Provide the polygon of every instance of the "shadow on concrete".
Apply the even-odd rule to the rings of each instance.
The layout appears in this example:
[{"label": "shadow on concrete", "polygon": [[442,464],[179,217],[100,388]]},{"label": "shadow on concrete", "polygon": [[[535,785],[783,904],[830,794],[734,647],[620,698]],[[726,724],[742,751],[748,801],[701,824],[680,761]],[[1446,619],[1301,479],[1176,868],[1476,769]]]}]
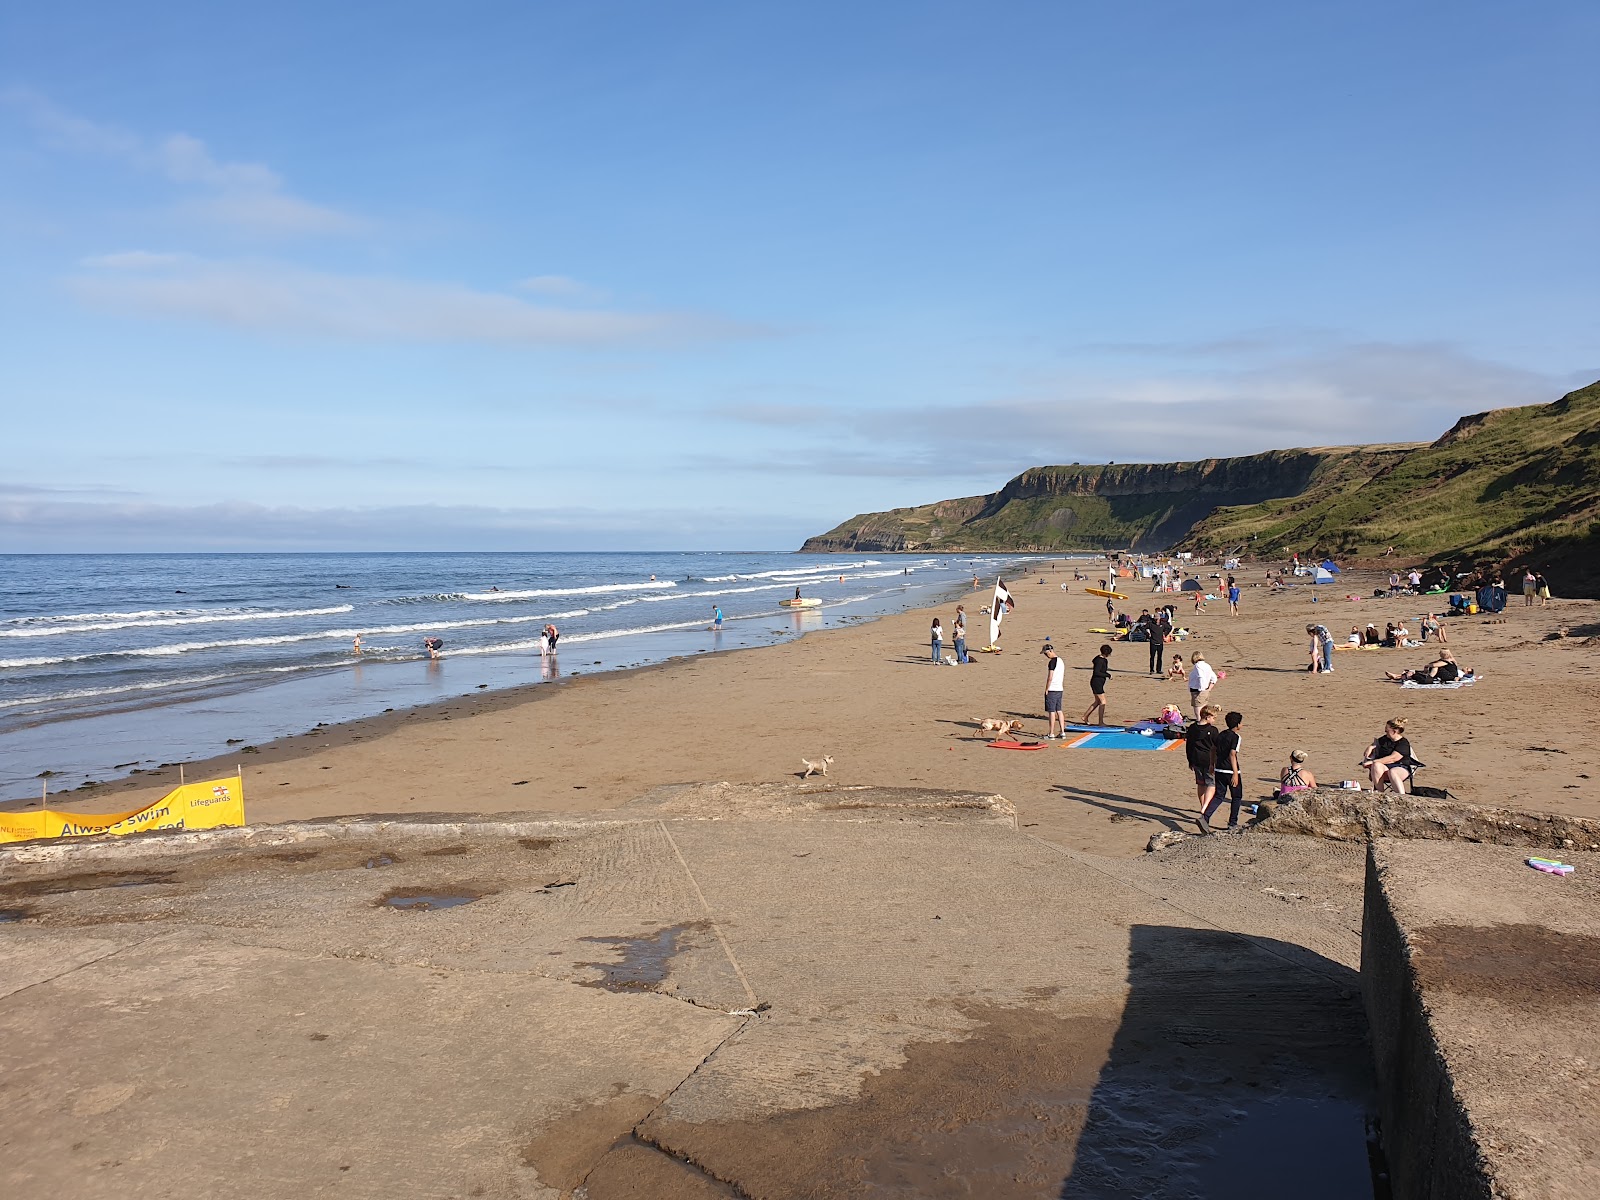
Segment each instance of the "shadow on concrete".
[{"label": "shadow on concrete", "polygon": [[1059,1200],[1202,1197],[1361,1200],[1374,1196],[1367,1140],[1376,1099],[1357,972],[1291,943],[1209,929],[1138,925],[1129,930],[1128,999],[1107,1059],[1092,1092],[1071,1172],[1058,1191]]},{"label": "shadow on concrete", "polygon": [[1171,828],[1181,828],[1188,832],[1193,830],[1194,810],[1181,809],[1147,800],[1110,793],[1091,791],[1071,785],[1057,784],[1052,787],[1069,798],[1114,814],[1137,819],[1156,821]]}]

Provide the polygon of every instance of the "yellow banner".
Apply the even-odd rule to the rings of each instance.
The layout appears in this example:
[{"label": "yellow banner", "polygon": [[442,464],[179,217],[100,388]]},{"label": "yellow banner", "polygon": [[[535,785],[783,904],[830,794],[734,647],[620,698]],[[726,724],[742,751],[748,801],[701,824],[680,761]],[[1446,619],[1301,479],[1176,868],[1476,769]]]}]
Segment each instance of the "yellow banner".
[{"label": "yellow banner", "polygon": [[78,814],[48,810],[32,813],[0,813],[0,843],[5,843],[66,836],[107,834],[118,835],[156,829],[200,830],[245,824],[241,776],[182,785],[148,807],[121,814]]}]

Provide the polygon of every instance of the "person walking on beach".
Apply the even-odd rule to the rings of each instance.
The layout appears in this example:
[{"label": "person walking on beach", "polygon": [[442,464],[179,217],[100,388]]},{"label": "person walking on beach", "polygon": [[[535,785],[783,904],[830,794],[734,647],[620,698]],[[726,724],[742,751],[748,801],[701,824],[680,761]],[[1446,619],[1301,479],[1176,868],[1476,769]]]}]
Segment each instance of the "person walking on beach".
[{"label": "person walking on beach", "polygon": [[1224,718],[1225,728],[1216,734],[1215,741],[1214,798],[1202,816],[1208,826],[1210,816],[1226,798],[1230,805],[1228,829],[1236,831],[1239,827],[1239,817],[1243,796],[1243,782],[1239,756],[1241,741],[1239,731],[1243,718],[1239,712],[1228,712]]},{"label": "person walking on beach", "polygon": [[1191,658],[1191,667],[1188,678],[1192,711],[1198,721],[1202,707],[1211,707],[1215,713],[1215,708],[1206,704],[1219,677],[1201,652],[1195,652]]},{"label": "person walking on beach", "polygon": [[1536,572],[1535,577],[1537,594],[1539,599],[1539,607],[1547,607],[1551,598],[1550,588],[1546,579],[1541,572]]},{"label": "person walking on beach", "polygon": [[941,654],[943,633],[940,620],[937,616],[932,619],[931,634],[932,661],[936,664],[941,663]]},{"label": "person walking on beach", "polygon": [[966,640],[966,622],[964,605],[957,605],[953,629],[953,642],[958,664],[965,665],[969,662]]},{"label": "person walking on beach", "polygon": [[1115,615],[1115,610],[1113,600],[1109,597],[1107,597],[1105,606],[1108,614],[1108,623],[1114,621]]},{"label": "person walking on beach", "polygon": [[1110,644],[1101,644],[1099,654],[1092,660],[1092,672],[1090,681],[1092,700],[1082,719],[1082,724],[1104,724],[1106,715],[1105,692],[1109,677],[1109,656],[1113,650]]},{"label": "person walking on beach", "polygon": [[1317,673],[1333,673],[1332,658],[1334,650],[1334,641],[1331,633],[1323,624],[1309,623],[1305,628],[1310,640],[1309,652],[1311,661],[1308,669]]},{"label": "person walking on beach", "polygon": [[1522,593],[1524,597],[1524,606],[1534,606],[1537,589],[1537,579],[1532,569],[1527,568],[1522,579]]},{"label": "person walking on beach", "polygon": [[1212,723],[1219,710],[1214,705],[1205,705],[1198,711],[1195,722],[1185,732],[1185,748],[1188,764],[1195,781],[1199,813],[1195,821],[1200,832],[1208,835],[1212,833],[1207,817],[1215,793],[1216,739],[1218,732]]},{"label": "person walking on beach", "polygon": [[1227,592],[1231,615],[1237,616],[1239,611],[1239,603],[1242,591],[1230,576]]},{"label": "person walking on beach", "polygon": [[1049,731],[1046,736],[1047,740],[1058,740],[1064,737],[1063,695],[1064,691],[1064,664],[1050,643],[1046,643],[1040,653],[1047,657],[1047,671],[1045,697],[1045,710],[1049,723]]}]

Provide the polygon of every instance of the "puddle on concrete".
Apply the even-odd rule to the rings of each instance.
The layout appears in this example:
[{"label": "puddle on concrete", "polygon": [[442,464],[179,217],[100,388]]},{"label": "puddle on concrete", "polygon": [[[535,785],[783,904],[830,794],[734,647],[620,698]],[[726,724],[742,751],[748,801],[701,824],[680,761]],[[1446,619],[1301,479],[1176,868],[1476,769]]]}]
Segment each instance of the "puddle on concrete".
[{"label": "puddle on concrete", "polygon": [[[1298,1200],[1360,1200],[1375,1194],[1366,1136],[1369,1117],[1363,1105],[1339,1098],[1294,1096],[1240,1102],[1237,1096],[1218,1096],[1218,1109],[1227,1116],[1217,1121],[1210,1147],[1212,1157],[1196,1162],[1194,1176],[1203,1196],[1274,1196],[1291,1194]],[[1316,1171],[1306,1171],[1306,1163],[1317,1163]]]},{"label": "puddle on concrete", "polygon": [[399,861],[398,856],[390,853],[381,853],[367,859],[363,865],[365,869],[375,869],[393,865]]},{"label": "puddle on concrete", "polygon": [[124,872],[94,872],[19,881],[0,887],[0,894],[9,897],[33,897],[102,889],[143,887],[172,881],[178,872],[170,870]]},{"label": "puddle on concrete", "polygon": [[449,890],[399,889],[389,892],[377,901],[378,906],[405,911],[432,911],[457,907],[473,903],[490,893],[468,888],[458,888]]},{"label": "puddle on concrete", "polygon": [[11,908],[0,908],[0,923],[14,923],[22,921],[34,915],[33,910],[25,907],[15,907]]},{"label": "puddle on concrete", "polygon": [[453,845],[424,851],[422,856],[431,857],[442,857],[466,855],[470,852],[470,848],[464,845]]},{"label": "puddle on concrete", "polygon": [[603,973],[602,979],[581,984],[614,992],[652,991],[665,981],[673,958],[678,951],[680,942],[686,935],[703,927],[701,921],[676,925],[635,937],[591,937],[580,939],[585,942],[614,947],[619,952],[620,962],[581,962],[574,966],[595,968]]}]

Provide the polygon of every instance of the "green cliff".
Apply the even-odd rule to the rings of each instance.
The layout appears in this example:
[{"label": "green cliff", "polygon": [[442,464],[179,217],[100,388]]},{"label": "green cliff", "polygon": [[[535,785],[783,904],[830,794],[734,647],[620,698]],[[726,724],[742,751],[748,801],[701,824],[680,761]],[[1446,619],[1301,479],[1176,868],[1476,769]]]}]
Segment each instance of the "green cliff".
[{"label": "green cliff", "polygon": [[991,494],[855,517],[804,544],[806,551],[1065,551],[1186,549],[1212,553],[1242,550],[1254,556],[1313,555],[1373,556],[1392,546],[1407,558],[1467,565],[1546,565],[1571,584],[1600,577],[1592,563],[1600,546],[1600,389],[1600,382],[1545,405],[1496,410],[1464,418],[1434,443],[1285,450],[1243,457],[1183,463],[1035,467]]}]

